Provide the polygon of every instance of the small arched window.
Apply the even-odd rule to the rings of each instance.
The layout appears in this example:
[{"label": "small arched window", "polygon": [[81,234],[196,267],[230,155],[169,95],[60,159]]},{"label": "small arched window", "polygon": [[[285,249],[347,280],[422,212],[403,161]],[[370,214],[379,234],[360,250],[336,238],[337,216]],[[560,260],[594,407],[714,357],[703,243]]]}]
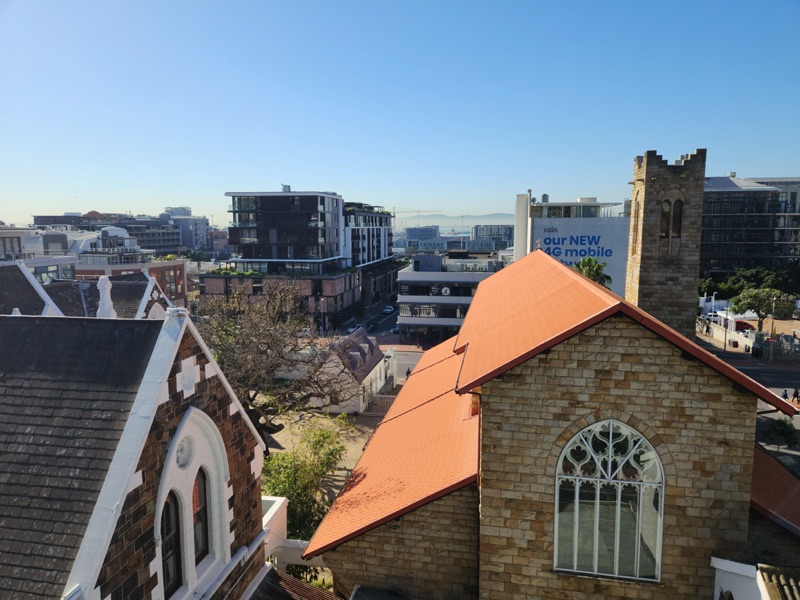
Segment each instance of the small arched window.
[{"label": "small arched window", "polygon": [[166,499],[161,518],[162,556],[162,568],[165,597],[169,598],[182,584],[181,553],[180,528],[180,519],[178,503],[175,494],[170,492]]},{"label": "small arched window", "polygon": [[676,200],[673,204],[672,210],[671,229],[671,233],[672,237],[681,237],[682,219],[682,214],[683,202],[680,200]]},{"label": "small arched window", "polygon": [[207,486],[207,477],[203,469],[200,469],[195,480],[193,492],[193,520],[194,538],[195,564],[198,564],[209,552],[209,518]]},{"label": "small arched window", "polygon": [[661,212],[659,234],[659,238],[666,238],[669,236],[671,219],[671,206],[669,200],[664,200],[661,204]]},{"label": "small arched window", "polygon": [[580,432],[567,444],[560,456],[556,477],[555,568],[578,573],[650,580],[658,580],[660,576],[664,483],[661,463],[654,449],[644,437],[629,426],[614,420],[606,420],[591,425]]}]

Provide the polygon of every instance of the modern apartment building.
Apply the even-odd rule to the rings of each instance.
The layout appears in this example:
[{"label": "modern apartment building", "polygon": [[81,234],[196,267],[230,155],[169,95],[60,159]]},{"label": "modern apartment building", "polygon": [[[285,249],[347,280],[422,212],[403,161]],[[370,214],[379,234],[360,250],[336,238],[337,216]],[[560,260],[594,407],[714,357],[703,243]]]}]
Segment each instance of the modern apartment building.
[{"label": "modern apartment building", "polygon": [[452,252],[447,256],[432,254],[421,254],[413,256],[411,264],[398,272],[398,299],[399,311],[398,324],[405,335],[432,341],[438,341],[456,333],[463,322],[479,283],[503,267],[502,261],[485,258],[476,258],[465,252]]},{"label": "modern apartment building", "polygon": [[230,279],[245,273],[252,279],[252,293],[257,294],[260,287],[258,280],[272,276],[288,276],[296,280],[306,296],[308,310],[317,317],[322,329],[336,328],[366,305],[388,301],[395,295],[396,269],[392,251],[391,215],[382,208],[359,203],[346,203],[340,195],[331,192],[293,191],[287,186],[280,192],[228,192],[233,223],[229,230],[229,241],[233,254],[219,273],[200,275],[200,303],[209,295],[231,293]]},{"label": "modern apartment building", "polygon": [[[505,249],[513,245],[514,233],[514,225],[476,225],[471,228],[470,241],[478,241],[489,240],[494,242],[494,249],[501,250]],[[467,249],[473,249],[468,247]]]},{"label": "modern apartment building", "polygon": [[731,275],[737,268],[765,267],[773,268],[797,261],[800,256],[800,214],[795,194],[793,204],[788,193],[781,196],[780,188],[732,176],[724,177],[707,177],[705,181],[700,253],[700,276],[706,277]]}]

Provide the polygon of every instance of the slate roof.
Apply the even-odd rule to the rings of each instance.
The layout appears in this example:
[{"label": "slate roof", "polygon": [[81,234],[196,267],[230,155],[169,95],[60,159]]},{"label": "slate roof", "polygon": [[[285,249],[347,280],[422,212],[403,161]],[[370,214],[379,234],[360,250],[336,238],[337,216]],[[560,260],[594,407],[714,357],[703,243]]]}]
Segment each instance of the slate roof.
[{"label": "slate roof", "polygon": [[363,328],[358,328],[351,334],[337,342],[333,345],[333,349],[340,358],[343,364],[360,384],[384,358],[384,354]]},{"label": "slate roof", "polygon": [[0,314],[10,315],[15,307],[24,315],[41,315],[46,303],[22,271],[20,265],[14,264],[12,265],[0,266]]},{"label": "slate roof", "polygon": [[153,349],[162,326],[161,321],[85,319],[54,317],[4,316],[0,318],[0,447],[3,451],[0,472],[0,589],[11,598],[60,597]]},{"label": "slate roof", "polygon": [[[99,292],[96,280],[82,280],[80,281],[60,281],[54,282],[45,287],[46,292],[65,316],[88,317],[95,317],[99,306]],[[149,283],[146,279],[126,280],[112,280],[111,295],[112,302],[118,318],[135,318],[146,294],[148,293]]]}]

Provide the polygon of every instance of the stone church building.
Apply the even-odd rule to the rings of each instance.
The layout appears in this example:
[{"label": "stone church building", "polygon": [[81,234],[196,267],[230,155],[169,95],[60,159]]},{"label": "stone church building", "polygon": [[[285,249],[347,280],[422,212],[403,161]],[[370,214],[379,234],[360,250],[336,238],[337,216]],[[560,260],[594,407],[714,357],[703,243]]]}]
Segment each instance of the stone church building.
[{"label": "stone church building", "polygon": [[[373,435],[353,473],[306,550],[305,557],[322,556],[333,572],[337,595],[347,598],[357,589],[369,598],[400,596],[434,599],[555,599],[622,598],[656,600],[697,600],[728,592],[719,585],[717,564],[800,566],[800,490],[793,475],[754,443],[758,401],[789,416],[796,408],[691,341],[694,319],[664,311],[659,319],[537,250],[481,283],[459,334],[425,353],[392,408]],[[678,270],[674,284],[696,301],[697,271],[682,254],[692,248],[694,187],[701,189],[706,152],[700,150],[682,165],[668,166],[654,153],[637,158],[641,185],[631,227],[641,278],[632,280],[640,302],[657,302],[657,268]],[[669,175],[685,183],[665,184]],[[662,188],[645,189],[645,180]]]}]

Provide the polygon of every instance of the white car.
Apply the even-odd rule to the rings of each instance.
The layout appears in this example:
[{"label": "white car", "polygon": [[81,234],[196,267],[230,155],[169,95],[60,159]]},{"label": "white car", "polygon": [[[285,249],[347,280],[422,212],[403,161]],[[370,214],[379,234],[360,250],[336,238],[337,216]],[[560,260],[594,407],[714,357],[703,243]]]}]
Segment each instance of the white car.
[{"label": "white car", "polygon": [[347,333],[350,334],[354,333],[354,332],[360,328],[367,329],[366,325],[362,323],[359,323],[347,329]]}]

